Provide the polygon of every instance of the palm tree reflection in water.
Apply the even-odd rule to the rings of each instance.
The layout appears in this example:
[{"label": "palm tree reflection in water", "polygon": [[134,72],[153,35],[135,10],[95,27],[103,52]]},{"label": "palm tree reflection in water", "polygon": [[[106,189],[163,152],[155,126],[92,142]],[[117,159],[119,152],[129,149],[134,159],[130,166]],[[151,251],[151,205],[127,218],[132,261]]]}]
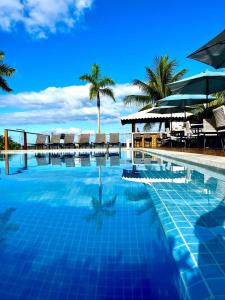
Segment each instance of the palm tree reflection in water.
[{"label": "palm tree reflection in water", "polygon": [[16,209],[14,208],[9,208],[4,211],[4,212],[0,214],[0,246],[6,247],[6,242],[7,236],[10,232],[14,232],[18,230],[18,225],[14,224],[15,223],[10,223],[10,219],[13,213]]},{"label": "palm tree reflection in water", "polygon": [[111,217],[115,215],[116,211],[111,209],[115,204],[116,203],[117,195],[116,195],[111,199],[107,201],[103,201],[103,191],[102,178],[102,173],[101,166],[98,167],[99,178],[98,197],[99,198],[97,198],[93,196],[91,201],[93,209],[91,213],[87,216],[85,218],[87,222],[95,221],[97,230],[101,230],[103,223],[103,218],[106,217]]},{"label": "palm tree reflection in water", "polygon": [[136,210],[136,214],[139,215],[141,215],[147,212],[149,212],[151,216],[150,220],[151,220],[150,224],[152,224],[154,223],[156,219],[156,215],[154,205],[151,197],[149,192],[147,190],[143,184],[143,189],[139,188],[141,187],[139,186],[137,191],[133,192],[135,191],[128,190],[127,193],[127,199],[132,202],[138,202],[142,203]]}]

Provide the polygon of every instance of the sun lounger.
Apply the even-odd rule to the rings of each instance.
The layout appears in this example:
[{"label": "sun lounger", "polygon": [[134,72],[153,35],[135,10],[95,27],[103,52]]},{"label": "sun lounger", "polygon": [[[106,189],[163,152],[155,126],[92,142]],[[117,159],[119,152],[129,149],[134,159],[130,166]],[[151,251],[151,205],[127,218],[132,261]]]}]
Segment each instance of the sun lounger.
[{"label": "sun lounger", "polygon": [[120,149],[121,145],[119,138],[119,133],[110,133],[110,139],[109,137],[108,147],[112,146],[115,147],[113,146],[118,146]]},{"label": "sun lounger", "polygon": [[73,148],[74,146],[74,140],[75,134],[65,134],[64,139],[64,148]]},{"label": "sun lounger", "polygon": [[93,146],[96,147],[96,146],[100,146],[104,147],[106,144],[106,135],[104,134],[96,134],[95,141],[94,143],[93,141]]},{"label": "sun lounger", "polygon": [[50,142],[50,148],[59,148],[60,144],[61,135],[59,134],[52,134]]},{"label": "sun lounger", "polygon": [[37,134],[35,143],[31,145],[33,146],[37,149],[43,149],[44,147],[45,145],[46,147],[46,135],[41,134]]},{"label": "sun lounger", "polygon": [[90,143],[90,134],[80,134],[78,138],[78,143],[77,143],[79,148],[85,147],[89,147],[91,146]]}]

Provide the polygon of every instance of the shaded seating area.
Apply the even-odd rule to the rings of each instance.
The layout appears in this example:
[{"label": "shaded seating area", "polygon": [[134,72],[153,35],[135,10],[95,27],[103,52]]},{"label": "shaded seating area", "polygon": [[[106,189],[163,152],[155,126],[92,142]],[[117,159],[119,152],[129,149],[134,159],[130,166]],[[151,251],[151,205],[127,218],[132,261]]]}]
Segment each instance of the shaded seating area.
[{"label": "shaded seating area", "polygon": [[[151,109],[127,116],[121,118],[122,125],[131,124],[132,130],[132,138],[133,148],[177,147],[211,149],[225,149],[225,105],[222,105],[214,109],[207,110],[208,117],[203,118],[197,122],[191,112],[170,114],[164,113],[151,113],[156,109]],[[154,124],[160,122],[165,124],[165,128],[158,132],[136,132],[136,124],[150,123]],[[177,122],[183,124],[176,128]],[[194,101],[199,100],[193,96]],[[206,101],[203,97],[202,101]]]}]

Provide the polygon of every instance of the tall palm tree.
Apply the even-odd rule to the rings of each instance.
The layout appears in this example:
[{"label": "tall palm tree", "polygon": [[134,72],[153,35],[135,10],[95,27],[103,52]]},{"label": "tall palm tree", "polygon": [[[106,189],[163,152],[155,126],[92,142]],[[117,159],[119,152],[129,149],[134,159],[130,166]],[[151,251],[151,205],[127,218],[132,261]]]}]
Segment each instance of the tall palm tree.
[{"label": "tall palm tree", "polygon": [[7,82],[4,77],[11,77],[14,73],[15,71],[16,70],[3,62],[4,58],[4,52],[0,51],[0,87],[3,91],[7,92],[11,92],[12,90],[9,86]]},{"label": "tall palm tree", "polygon": [[176,81],[182,78],[187,71],[185,68],[177,72],[175,72],[177,65],[176,59],[170,60],[169,56],[155,57],[154,68],[146,67],[146,80],[145,82],[138,79],[133,80],[133,85],[137,86],[144,93],[141,95],[129,95],[124,98],[124,103],[127,104],[135,105],[141,108],[141,110],[148,109],[159,100],[167,96],[171,95],[171,91],[167,85],[168,84]]},{"label": "tall palm tree", "polygon": [[113,91],[108,87],[115,85],[115,83],[110,77],[106,77],[106,76],[101,77],[100,70],[100,68],[98,64],[93,64],[92,67],[92,73],[90,74],[85,74],[80,77],[80,80],[90,83],[89,96],[90,100],[96,99],[97,100],[98,120],[98,133],[100,133],[100,96],[107,96],[111,98],[115,101],[115,99]]}]

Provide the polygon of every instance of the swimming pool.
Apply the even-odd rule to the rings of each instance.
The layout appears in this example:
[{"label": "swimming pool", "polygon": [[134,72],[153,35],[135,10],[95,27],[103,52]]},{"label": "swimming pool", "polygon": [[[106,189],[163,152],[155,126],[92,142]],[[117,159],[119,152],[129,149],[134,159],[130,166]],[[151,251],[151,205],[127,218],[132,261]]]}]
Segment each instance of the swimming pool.
[{"label": "swimming pool", "polygon": [[93,153],[73,154],[38,154],[0,156],[0,179],[1,200],[0,205],[0,265],[0,299],[157,299],[211,299],[224,299],[225,291],[225,252],[224,231],[225,207],[222,201],[225,197],[224,174],[211,170],[201,170],[197,167],[151,155],[146,153],[124,151],[107,156]]}]

